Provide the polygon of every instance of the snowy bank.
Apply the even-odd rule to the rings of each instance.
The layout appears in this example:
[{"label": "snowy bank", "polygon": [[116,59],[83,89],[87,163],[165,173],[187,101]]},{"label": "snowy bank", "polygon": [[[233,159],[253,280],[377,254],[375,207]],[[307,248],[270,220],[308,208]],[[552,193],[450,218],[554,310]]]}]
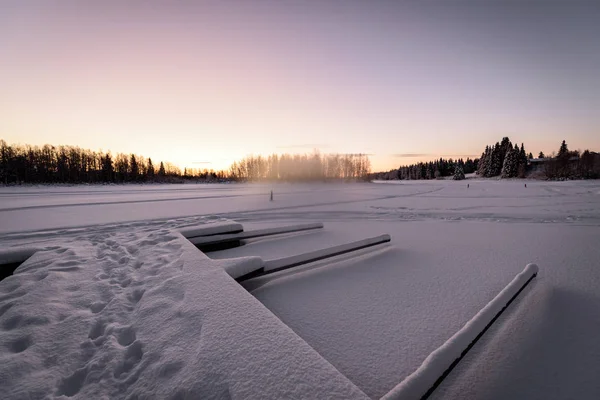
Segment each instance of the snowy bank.
[{"label": "snowy bank", "polygon": [[439,378],[443,376],[453,363],[462,357],[463,353],[478,337],[496,317],[514,298],[522,289],[538,272],[538,266],[534,264],[528,264],[524,270],[520,273],[491,301],[469,321],[455,334],[441,346],[430,354],[416,371],[406,378],[382,398],[386,400],[411,400],[423,398],[436,384]]}]

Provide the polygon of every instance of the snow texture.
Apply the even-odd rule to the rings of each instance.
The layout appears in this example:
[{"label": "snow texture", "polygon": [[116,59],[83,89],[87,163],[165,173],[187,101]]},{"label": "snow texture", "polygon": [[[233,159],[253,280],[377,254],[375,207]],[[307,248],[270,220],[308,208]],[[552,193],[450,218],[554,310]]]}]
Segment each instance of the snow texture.
[{"label": "snow texture", "polygon": [[274,260],[270,260],[264,263],[264,271],[273,271],[287,266],[304,264],[310,261],[317,260],[341,253],[345,253],[353,250],[388,242],[391,240],[390,236],[386,234],[380,236],[359,240],[354,242],[326,248],[310,252],[297,255]]},{"label": "snow texture", "polygon": [[215,261],[214,263],[224,269],[231,277],[235,279],[248,274],[252,272],[256,271],[264,267],[264,262],[262,258],[258,257],[247,257],[243,258],[233,259],[234,260],[243,260],[246,262],[231,262],[231,259],[225,260]]},{"label": "snow texture", "polygon": [[234,232],[238,232],[243,231],[243,226],[238,223],[232,223],[227,222],[223,223],[218,223],[210,224],[210,226],[194,226],[190,227],[182,228],[178,230],[184,237],[189,238],[193,237],[226,234]]},{"label": "snow texture", "polygon": [[[467,181],[408,181],[379,184],[173,185],[125,185],[57,187],[0,187],[0,251],[29,247],[41,249],[0,285],[0,398],[56,397],[59,385],[80,398],[115,392],[117,397],[191,397],[204,387],[203,397],[269,397],[272,384],[275,397],[326,397],[329,392],[381,398],[415,370],[505,287],[527,262],[544,266],[543,274],[531,282],[431,395],[440,399],[485,398],[535,398],[547,400],[570,398],[600,398],[598,375],[600,344],[598,340],[600,294],[600,184],[596,181],[547,182],[498,180],[483,180],[467,177]],[[247,230],[323,221],[326,229],[243,240],[243,246],[203,255],[172,230],[233,221],[241,222]],[[225,271],[252,263],[245,256],[273,260],[375,236],[385,232],[394,238],[389,245],[372,247],[244,282],[248,297]],[[271,346],[255,335],[273,338],[283,335],[286,346],[271,345],[287,352],[297,340],[317,367],[309,372],[300,354],[268,366]],[[126,326],[134,327],[144,355],[136,364],[139,350],[118,344],[116,331]],[[97,347],[88,336],[97,319],[103,319],[93,336],[104,330]],[[158,370],[172,371],[170,363],[183,366],[167,380]],[[268,373],[280,380],[274,383],[261,376]],[[177,319],[178,309],[191,312]],[[265,353],[251,352],[255,343]],[[190,250],[193,262],[181,256]],[[268,202],[271,188],[277,201]],[[272,328],[261,329],[264,318]],[[254,360],[246,372],[247,356]]]},{"label": "snow texture", "polygon": [[494,318],[523,287],[529,279],[538,273],[538,266],[534,264],[528,264],[524,270],[520,273],[491,301],[446,342],[427,357],[419,368],[383,397],[384,400],[409,400],[422,398],[435,383],[451,365],[454,361],[461,357],[461,353],[469,346]]},{"label": "snow texture", "polygon": [[202,254],[187,240],[166,225],[159,228],[155,226],[99,233],[82,233],[58,246],[46,246],[18,268],[14,275],[0,282],[0,392],[3,398],[229,398],[367,398],[364,394],[230,277],[223,269],[255,262],[252,258],[222,261],[212,261]]},{"label": "snow texture", "polygon": [[249,231],[233,234],[226,234],[202,237],[191,237],[190,240],[194,245],[205,245],[214,244],[260,237],[303,231],[323,228],[323,223],[312,223],[310,224],[301,224],[291,225],[283,227],[271,228]]}]

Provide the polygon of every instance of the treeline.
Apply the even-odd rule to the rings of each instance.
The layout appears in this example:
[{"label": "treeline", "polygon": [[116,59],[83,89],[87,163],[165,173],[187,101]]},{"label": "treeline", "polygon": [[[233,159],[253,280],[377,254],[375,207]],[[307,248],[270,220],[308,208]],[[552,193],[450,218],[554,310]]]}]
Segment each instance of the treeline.
[{"label": "treeline", "polygon": [[586,150],[581,153],[577,150],[573,151],[569,150],[564,139],[557,154],[553,153],[550,158],[544,158],[544,154],[540,152],[540,158],[544,159],[542,170],[547,179],[596,179],[600,178],[600,154]]},{"label": "treeline", "polygon": [[492,177],[499,176],[503,178],[517,178],[533,177],[549,179],[596,179],[600,177],[600,157],[597,153],[586,150],[582,152],[569,150],[565,140],[561,143],[558,153],[554,152],[547,158],[542,151],[535,160],[532,153],[526,154],[523,143],[519,148],[515,143],[514,147],[509,138],[505,136],[501,141],[492,146],[487,146],[482,155],[477,174],[484,177]]},{"label": "treeline", "polygon": [[481,177],[521,178],[530,177],[548,179],[595,179],[600,178],[600,154],[586,150],[582,152],[569,150],[567,144],[563,141],[557,153],[553,152],[550,157],[546,157],[543,152],[539,153],[538,158],[534,159],[533,154],[526,152],[524,144],[513,144],[508,137],[504,137],[500,142],[487,146],[479,159],[455,160],[446,160],[442,159],[426,163],[419,163],[401,167],[390,171],[371,174],[371,179],[390,180],[407,180],[434,179],[452,176],[456,180],[464,179],[464,174],[475,172]]},{"label": "treeline", "polygon": [[462,158],[457,160],[440,158],[439,160],[424,163],[422,162],[406,166],[402,166],[391,171],[375,173],[371,175],[371,179],[386,180],[426,180],[442,178],[451,176],[456,180],[464,179],[464,174],[472,173],[476,171],[479,163],[479,159],[473,159],[467,158],[465,162]]},{"label": "treeline", "polygon": [[477,171],[478,175],[484,177],[491,177],[500,176],[504,178],[520,177],[524,179],[528,164],[528,159],[534,158],[530,152],[529,158],[522,143],[520,149],[517,144],[513,145],[508,137],[504,137],[501,142],[496,142],[496,144],[491,146],[487,146],[481,156]]},{"label": "treeline", "polygon": [[270,180],[275,181],[303,181],[337,179],[366,179],[370,171],[370,162],[368,156],[361,154],[332,154],[322,155],[318,152],[302,155],[293,155],[249,156],[233,164],[228,171],[213,171],[187,168],[183,170],[168,162],[159,162],[157,167],[151,159],[133,154],[129,154],[94,151],[73,146],[52,146],[10,145],[0,138],[0,183],[7,184],[68,183],[124,183],[169,182],[178,183],[192,180],[203,182]]},{"label": "treeline", "polygon": [[37,183],[107,183],[144,182],[171,182],[194,178],[209,180],[214,180],[219,178],[218,174],[212,171],[185,170],[183,175],[179,168],[167,162],[161,162],[156,167],[151,159],[133,154],[115,154],[93,151],[73,146],[51,146],[9,145],[4,140],[0,140],[0,182],[6,184]]},{"label": "treeline", "polygon": [[228,178],[235,180],[248,180],[293,181],[336,180],[349,180],[368,179],[371,167],[369,157],[364,154],[321,154],[316,151],[312,154],[294,155],[285,154],[281,155],[273,154],[267,157],[259,156],[249,156],[237,162],[233,163],[228,172]]}]

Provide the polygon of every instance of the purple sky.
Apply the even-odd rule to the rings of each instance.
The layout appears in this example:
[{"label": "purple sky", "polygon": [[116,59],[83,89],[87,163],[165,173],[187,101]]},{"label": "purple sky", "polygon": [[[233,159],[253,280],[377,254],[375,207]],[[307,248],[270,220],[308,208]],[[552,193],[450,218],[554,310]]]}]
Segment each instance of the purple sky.
[{"label": "purple sky", "polygon": [[600,149],[600,2],[555,1],[202,1],[50,1],[0,1],[0,137],[9,142],[67,144],[119,152],[133,152],[185,166],[226,168],[232,161],[251,153],[311,152],[315,147],[323,152],[369,153],[375,170],[390,169],[406,163],[440,157],[479,155],[485,145],[507,135],[534,153],[556,151],[564,138],[572,149]]}]

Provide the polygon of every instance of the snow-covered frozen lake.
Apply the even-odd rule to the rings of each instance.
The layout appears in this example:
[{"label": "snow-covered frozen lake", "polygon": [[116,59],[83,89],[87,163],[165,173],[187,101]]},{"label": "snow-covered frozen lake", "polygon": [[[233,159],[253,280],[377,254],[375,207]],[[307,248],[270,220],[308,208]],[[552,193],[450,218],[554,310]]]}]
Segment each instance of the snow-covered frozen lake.
[{"label": "snow-covered frozen lake", "polygon": [[[479,180],[461,181],[424,181],[360,184],[267,184],[38,187],[0,188],[0,246],[4,249],[25,245],[47,248],[22,265],[31,275],[17,273],[0,284],[0,391],[18,396],[29,393],[75,396],[105,395],[121,397],[149,395],[142,383],[167,376],[181,396],[223,397],[217,386],[231,394],[260,398],[262,394],[244,387],[244,380],[270,368],[240,372],[236,363],[250,365],[260,356],[260,341],[249,327],[258,321],[278,333],[300,367],[279,366],[271,359],[264,364],[281,375],[277,385],[307,384],[292,390],[293,396],[313,397],[314,393],[335,393],[337,397],[381,397],[419,367],[426,357],[445,342],[512,280],[529,262],[538,264],[540,273],[434,392],[433,398],[600,398],[600,346],[595,339],[600,329],[600,183],[591,181],[549,182]],[[171,229],[229,219],[243,224],[245,230],[321,221],[325,229],[250,240],[240,247],[208,254],[215,261],[256,255],[267,261],[387,233],[392,242],[238,284],[221,276],[211,285],[197,283],[178,272],[194,262],[186,246],[170,233]],[[174,298],[180,303],[165,304],[164,308],[190,317],[169,336],[153,338],[158,304]],[[212,304],[194,289],[205,286],[206,293],[223,291],[221,284],[236,297],[235,310]],[[247,347],[227,341],[228,348],[219,348],[224,330],[241,332],[234,339],[246,341]],[[184,330],[201,329],[214,351],[199,351],[197,336]],[[32,311],[41,301],[54,303],[43,316]],[[65,357],[62,367],[51,363],[52,357]],[[50,342],[72,357],[56,355]],[[225,352],[230,363],[213,361]],[[263,398],[278,395],[263,387]],[[204,316],[195,327],[191,314]],[[32,312],[33,324],[20,315]],[[216,363],[213,370],[197,360]],[[169,255],[183,248],[180,258]],[[53,278],[36,281],[33,277],[49,276]],[[245,314],[238,309],[252,303]],[[204,386],[192,382],[200,376]],[[94,285],[98,293],[85,291]],[[41,383],[32,386],[36,375]]]}]

